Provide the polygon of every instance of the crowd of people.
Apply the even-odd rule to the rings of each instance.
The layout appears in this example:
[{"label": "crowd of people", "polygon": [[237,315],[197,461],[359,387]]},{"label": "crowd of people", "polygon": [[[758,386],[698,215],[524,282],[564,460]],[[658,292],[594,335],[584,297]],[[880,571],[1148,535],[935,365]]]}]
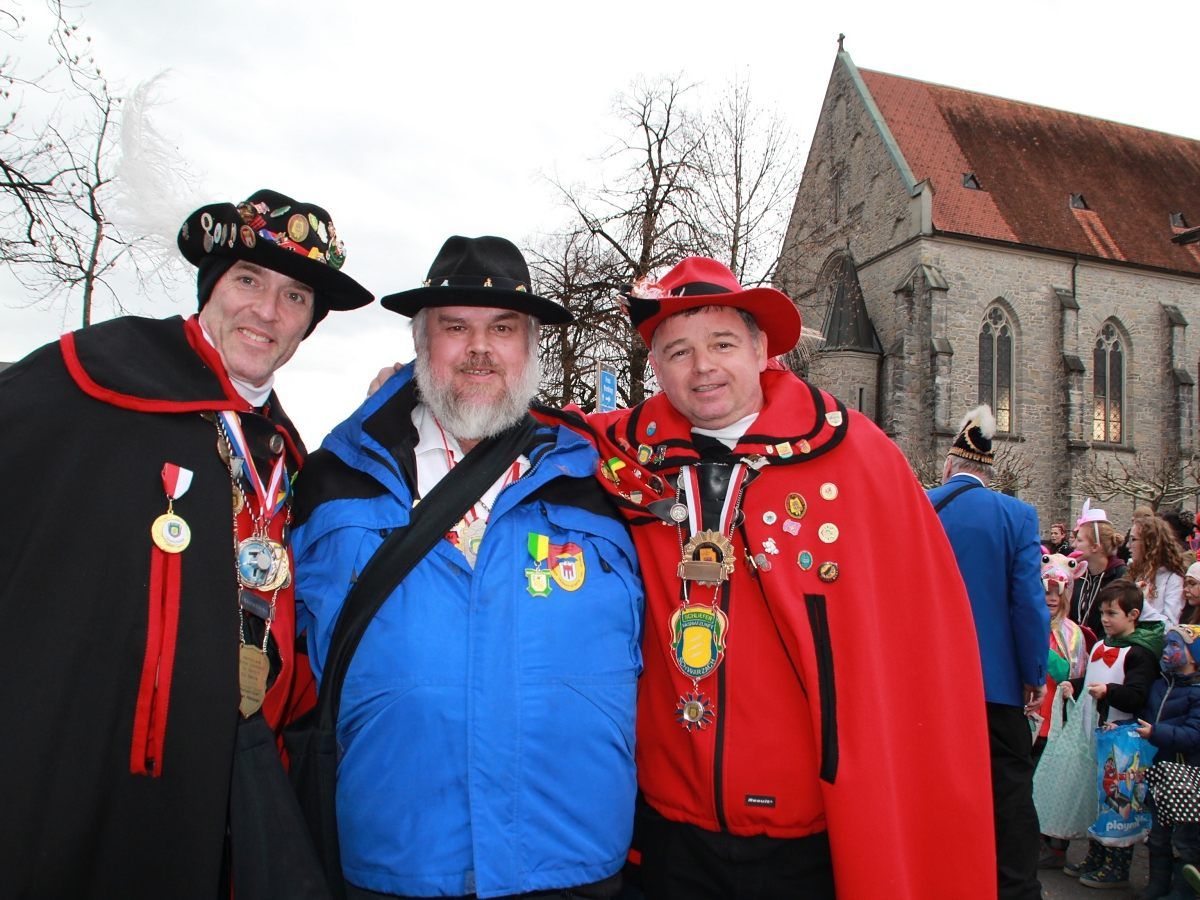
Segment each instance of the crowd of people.
[{"label": "crowd of people", "polygon": [[[1043,548],[1042,582],[1050,615],[1047,692],[1038,712],[1031,715],[1036,729],[1034,760],[1044,753],[1055,713],[1084,716],[1094,752],[1097,736],[1125,724],[1149,744],[1154,760],[1200,765],[1200,641],[1200,563],[1196,562],[1195,525],[1190,516],[1178,513],[1156,514],[1152,507],[1136,507],[1129,529],[1122,538],[1105,512],[1087,501],[1067,541],[1064,523],[1055,523]],[[1163,804],[1164,785],[1156,781],[1151,766],[1129,775],[1133,787],[1124,792],[1115,785],[1120,776],[1105,770],[1103,803],[1094,777],[1069,786],[1095,801],[1098,820],[1107,804],[1127,817],[1142,809],[1148,816],[1149,865],[1149,880],[1140,898],[1191,898],[1200,893],[1200,826],[1193,820],[1176,821],[1174,806]],[[1095,826],[1089,828],[1086,856],[1067,862],[1068,835],[1044,835],[1039,868],[1060,868],[1089,888],[1128,887],[1134,840],[1109,840]],[[1057,793],[1043,793],[1043,818],[1057,823],[1062,785]],[[1098,749],[1097,766],[1117,765],[1106,749]],[[1085,695],[1095,707],[1070,702]],[[1057,769],[1047,779],[1062,775]]]}]

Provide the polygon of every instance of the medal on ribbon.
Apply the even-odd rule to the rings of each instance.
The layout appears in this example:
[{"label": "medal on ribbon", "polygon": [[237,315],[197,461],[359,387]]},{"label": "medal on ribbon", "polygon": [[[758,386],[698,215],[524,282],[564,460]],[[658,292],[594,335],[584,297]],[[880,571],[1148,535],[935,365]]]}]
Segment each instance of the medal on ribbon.
[{"label": "medal on ribbon", "polygon": [[550,544],[548,536],[535,533],[529,533],[527,543],[529,552],[534,561],[534,567],[525,569],[525,575],[527,579],[527,592],[534,597],[548,597],[551,591],[549,570],[542,567],[542,563],[548,559]]},{"label": "medal on ribbon", "polygon": [[[239,653],[238,657],[239,713],[247,719],[261,709],[268,689],[271,667],[268,650],[278,594],[291,582],[290,561],[284,542],[291,510],[278,531],[279,541],[271,536],[271,527],[277,516],[289,503],[291,485],[287,478],[283,439],[277,434],[272,436],[271,452],[275,457],[266,483],[259,475],[237,413],[221,410],[217,413],[218,451],[231,477],[235,574],[238,586]],[[245,614],[263,622],[261,639],[247,640],[257,630]]]},{"label": "medal on ribbon", "polygon": [[168,501],[168,511],[156,518],[151,527],[152,540],[158,548],[167,553],[179,553],[186,549],[190,543],[190,529],[186,521],[173,511],[173,501],[180,498],[190,487],[193,477],[193,471],[168,462],[164,464],[161,475],[163,485]]}]

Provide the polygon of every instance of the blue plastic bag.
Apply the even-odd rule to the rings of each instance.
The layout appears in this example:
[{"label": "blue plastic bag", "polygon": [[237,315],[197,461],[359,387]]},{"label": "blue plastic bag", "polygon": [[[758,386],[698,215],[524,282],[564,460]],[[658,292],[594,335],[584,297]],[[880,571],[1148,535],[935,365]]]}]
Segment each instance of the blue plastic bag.
[{"label": "blue plastic bag", "polygon": [[1088,835],[1104,845],[1122,847],[1138,843],[1148,836],[1152,822],[1150,813],[1146,806],[1147,792],[1146,773],[1154,759],[1156,748],[1136,734],[1136,722],[1132,721],[1096,731],[1097,761],[1097,785],[1100,809],[1099,816],[1088,830]]}]

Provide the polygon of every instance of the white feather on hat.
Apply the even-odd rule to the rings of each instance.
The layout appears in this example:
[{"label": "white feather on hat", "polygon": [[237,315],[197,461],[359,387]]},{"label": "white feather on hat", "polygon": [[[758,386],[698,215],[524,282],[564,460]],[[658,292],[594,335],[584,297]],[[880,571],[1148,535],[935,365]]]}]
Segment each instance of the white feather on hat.
[{"label": "white feather on hat", "polygon": [[989,440],[995,437],[996,427],[996,420],[990,407],[986,403],[981,405],[967,412],[960,422],[959,432],[963,432],[970,424],[974,424],[979,430],[983,437]]}]

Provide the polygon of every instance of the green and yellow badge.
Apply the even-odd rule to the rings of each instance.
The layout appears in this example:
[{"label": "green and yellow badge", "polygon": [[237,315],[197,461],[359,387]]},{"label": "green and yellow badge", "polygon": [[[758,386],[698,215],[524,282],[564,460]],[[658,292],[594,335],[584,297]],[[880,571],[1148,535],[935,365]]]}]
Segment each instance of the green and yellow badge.
[{"label": "green and yellow badge", "polygon": [[527,546],[535,565],[531,568],[526,568],[527,590],[532,596],[549,596],[551,589],[550,579],[561,588],[569,592],[577,591],[584,583],[586,568],[583,549],[575,543],[553,544],[547,535],[529,532]]},{"label": "green and yellow badge", "polygon": [[669,626],[674,659],[681,672],[690,678],[698,680],[712,672],[722,661],[725,648],[729,620],[720,608],[703,605],[688,604],[674,611],[670,619]]}]

